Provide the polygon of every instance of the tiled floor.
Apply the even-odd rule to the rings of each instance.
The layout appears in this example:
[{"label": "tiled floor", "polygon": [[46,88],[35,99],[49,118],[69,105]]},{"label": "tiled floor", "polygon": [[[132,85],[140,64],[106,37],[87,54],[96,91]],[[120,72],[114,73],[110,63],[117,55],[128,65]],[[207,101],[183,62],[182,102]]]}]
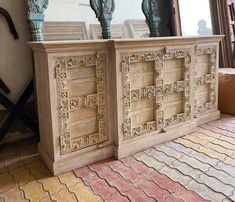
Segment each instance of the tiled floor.
[{"label": "tiled floor", "polygon": [[178,139],[123,159],[119,161],[115,160],[109,160],[76,170],[56,177],[52,177],[38,155],[36,147],[36,141],[29,139],[10,145],[0,146],[0,201],[18,202],[23,201],[57,201],[64,202],[83,201],[88,202],[111,201],[115,202],[124,201],[136,201],[140,202],[159,201],[186,201],[194,202],[201,201],[235,201],[235,117],[227,116],[223,116],[221,119],[205,125],[201,127],[194,133]]}]

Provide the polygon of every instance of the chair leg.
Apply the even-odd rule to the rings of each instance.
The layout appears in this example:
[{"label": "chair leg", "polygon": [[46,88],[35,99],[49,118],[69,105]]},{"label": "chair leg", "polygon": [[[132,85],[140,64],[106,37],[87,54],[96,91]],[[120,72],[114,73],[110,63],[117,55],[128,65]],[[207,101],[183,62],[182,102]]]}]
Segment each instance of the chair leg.
[{"label": "chair leg", "polygon": [[10,113],[0,129],[0,141],[1,141],[9,129],[16,118],[20,120],[21,121],[34,132],[35,132],[38,136],[39,132],[38,124],[33,121],[26,113],[24,113],[22,109],[25,104],[32,93],[34,89],[33,86],[33,80],[32,80],[27,87],[21,96],[16,105],[13,103],[6,97],[1,93],[0,94],[0,102]]}]

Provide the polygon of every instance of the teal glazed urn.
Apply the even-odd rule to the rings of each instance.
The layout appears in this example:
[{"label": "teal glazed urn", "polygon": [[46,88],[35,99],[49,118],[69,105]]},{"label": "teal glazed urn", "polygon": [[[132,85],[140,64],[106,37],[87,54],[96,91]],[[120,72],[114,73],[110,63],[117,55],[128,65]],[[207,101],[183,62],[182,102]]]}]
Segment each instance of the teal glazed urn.
[{"label": "teal glazed urn", "polygon": [[92,9],[95,13],[101,25],[102,29],[102,33],[103,39],[110,39],[111,37],[111,22],[113,13],[115,8],[115,4],[114,0],[90,0],[90,5]]},{"label": "teal glazed urn", "polygon": [[150,37],[158,37],[160,36],[159,29],[161,20],[160,16],[159,11],[157,0],[143,0],[142,5],[142,10],[146,18],[146,22],[150,30]]},{"label": "teal glazed urn", "polygon": [[44,14],[48,6],[48,0],[28,0],[28,6],[27,15],[31,30],[31,40],[34,41],[42,41],[43,39],[43,27],[45,15]]}]

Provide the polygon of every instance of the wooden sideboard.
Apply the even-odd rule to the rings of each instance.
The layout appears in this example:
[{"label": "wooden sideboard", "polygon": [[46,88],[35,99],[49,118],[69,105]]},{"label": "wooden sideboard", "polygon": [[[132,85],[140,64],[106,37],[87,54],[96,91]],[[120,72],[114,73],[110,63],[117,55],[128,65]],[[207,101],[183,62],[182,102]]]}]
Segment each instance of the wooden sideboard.
[{"label": "wooden sideboard", "polygon": [[39,42],[29,43],[34,52],[40,134],[39,152],[49,169],[55,175],[111,157],[122,158],[145,149],[195,131],[196,127],[212,120],[219,118],[218,103],[218,63],[219,43],[223,36],[211,36],[209,37],[179,37],[135,39],[84,41],[73,41]]}]

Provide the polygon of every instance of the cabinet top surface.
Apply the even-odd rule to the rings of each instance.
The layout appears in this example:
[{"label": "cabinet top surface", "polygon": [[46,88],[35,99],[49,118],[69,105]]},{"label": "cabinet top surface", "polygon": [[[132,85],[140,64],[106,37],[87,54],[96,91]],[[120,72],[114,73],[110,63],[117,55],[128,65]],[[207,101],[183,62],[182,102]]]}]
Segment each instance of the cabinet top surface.
[{"label": "cabinet top surface", "polygon": [[108,49],[112,48],[119,49],[142,47],[143,48],[163,46],[187,45],[189,45],[204,43],[214,43],[219,42],[223,39],[224,35],[213,35],[211,36],[203,36],[181,37],[160,37],[156,38],[134,39],[121,39],[99,40],[80,40],[58,41],[50,41],[30,42],[28,43],[31,48],[35,51],[56,52],[56,50],[63,49],[67,51],[72,51],[74,48],[83,50],[84,48],[91,49],[89,48],[98,49],[103,48]]}]

